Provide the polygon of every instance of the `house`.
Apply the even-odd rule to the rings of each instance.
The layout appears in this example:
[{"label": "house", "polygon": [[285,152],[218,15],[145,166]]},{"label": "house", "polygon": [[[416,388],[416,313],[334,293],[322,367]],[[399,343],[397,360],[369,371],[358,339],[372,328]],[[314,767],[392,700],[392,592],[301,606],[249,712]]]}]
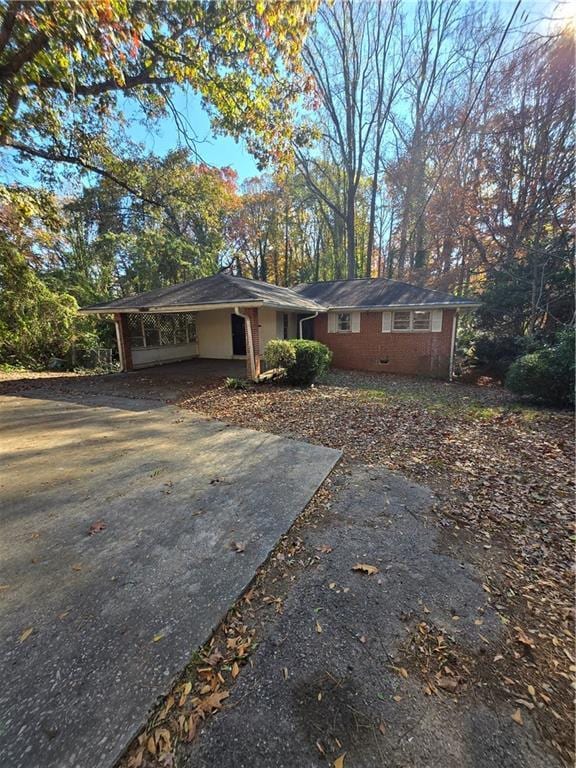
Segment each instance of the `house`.
[{"label": "house", "polygon": [[342,280],[301,284],[291,289],[223,273],[83,308],[79,312],[114,317],[122,369],[127,370],[195,358],[246,359],[248,378],[259,376],[263,349],[270,339],[313,338],[326,344],[333,351],[333,366],[340,368],[447,378],[451,376],[458,312],[475,308],[478,303],[440,292],[385,278]]}]

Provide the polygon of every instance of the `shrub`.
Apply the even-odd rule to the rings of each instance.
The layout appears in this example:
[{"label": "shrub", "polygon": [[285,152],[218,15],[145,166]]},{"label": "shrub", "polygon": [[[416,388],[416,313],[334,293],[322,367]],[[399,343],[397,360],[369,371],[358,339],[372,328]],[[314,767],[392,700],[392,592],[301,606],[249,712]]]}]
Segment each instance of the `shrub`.
[{"label": "shrub", "polygon": [[489,373],[503,379],[514,360],[527,351],[522,347],[523,341],[521,337],[513,336],[502,336],[480,335],[474,339],[470,351],[473,362],[485,369]]},{"label": "shrub", "polygon": [[574,378],[575,374],[574,351],[575,336],[573,331],[566,331],[558,335],[553,346],[543,348],[520,357],[511,365],[506,380],[506,386],[517,395],[528,396],[535,400],[556,405],[568,405],[574,403]]},{"label": "shrub", "polygon": [[289,383],[299,386],[310,386],[315,380],[319,376],[326,372],[330,365],[332,357],[332,352],[323,343],[306,340],[291,340],[290,343],[293,347],[295,354],[295,361],[287,369],[287,376]]},{"label": "shrub", "polygon": [[241,379],[233,377],[228,377],[225,381],[225,387],[236,390],[247,390],[250,386],[249,382],[244,379]]},{"label": "shrub", "polygon": [[286,340],[272,339],[266,345],[264,352],[264,357],[268,368],[288,368],[296,362],[296,352],[292,342]]}]

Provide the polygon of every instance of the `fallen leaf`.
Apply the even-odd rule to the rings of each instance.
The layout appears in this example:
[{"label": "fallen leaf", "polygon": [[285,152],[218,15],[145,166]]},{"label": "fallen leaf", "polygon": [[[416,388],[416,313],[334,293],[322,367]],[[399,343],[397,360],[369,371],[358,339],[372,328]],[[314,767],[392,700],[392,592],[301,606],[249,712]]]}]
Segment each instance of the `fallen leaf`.
[{"label": "fallen leaf", "polygon": [[392,697],[395,702],[397,702],[401,701],[403,697],[400,695],[395,695]]},{"label": "fallen leaf", "polygon": [[322,633],[322,627],[318,621],[316,621],[316,629],[317,633]]},{"label": "fallen leaf", "polygon": [[379,569],[375,566],[368,564],[362,563],[358,563],[352,567],[352,571],[359,571],[364,573],[368,575],[373,575],[379,572]]},{"label": "fallen leaf", "polygon": [[193,740],[196,734],[197,730],[198,720],[198,716],[192,713],[188,719],[187,728],[187,741],[189,742]]},{"label": "fallen leaf", "polygon": [[82,564],[78,563],[71,565],[72,570],[77,571],[77,572],[82,570]]},{"label": "fallen leaf", "polygon": [[331,589],[331,590],[335,588],[336,587],[336,583],[335,582],[331,582],[329,585],[329,589]]},{"label": "fallen leaf", "polygon": [[536,691],[534,686],[533,685],[529,685],[528,684],[527,689],[531,697],[532,696],[534,699],[536,695]]},{"label": "fallen leaf", "polygon": [[222,707],[222,701],[229,697],[229,692],[224,690],[225,691],[216,691],[201,701],[198,708],[207,713],[210,713],[215,710],[220,710]]},{"label": "fallen leaf", "polygon": [[232,666],[231,673],[233,679],[235,679],[239,674],[240,670],[239,666],[237,662],[234,662]]},{"label": "fallen leaf", "polygon": [[156,747],[156,743],[154,738],[151,734],[147,742],[147,748],[149,753],[155,756],[157,751]]},{"label": "fallen leaf", "polygon": [[332,552],[334,548],[328,545],[323,545],[321,546],[316,548],[316,551],[327,554]]},{"label": "fallen leaf", "polygon": [[344,753],[338,757],[334,762],[333,764],[333,768],[344,768],[344,760],[346,753]]},{"label": "fallen leaf", "polygon": [[379,731],[383,734],[385,734],[386,730],[386,727],[384,722],[380,722],[378,728]]},{"label": "fallen leaf", "polygon": [[128,768],[141,768],[143,763],[144,749],[140,749],[129,759],[128,764]]},{"label": "fallen leaf", "polygon": [[231,546],[233,550],[234,551],[238,553],[243,553],[245,550],[245,544],[244,544],[240,542],[232,542]]},{"label": "fallen leaf", "polygon": [[181,707],[185,704],[186,700],[192,689],[192,683],[188,680],[182,687],[178,704],[179,707]]},{"label": "fallen leaf", "polygon": [[392,667],[394,670],[396,672],[402,677],[406,679],[408,678],[408,671],[403,667]]},{"label": "fallen leaf", "polygon": [[517,635],[516,637],[517,641],[526,646],[533,648],[535,645],[535,641],[524,632],[520,627],[516,627]]},{"label": "fallen leaf", "polygon": [[2,591],[6,590],[10,588],[10,585],[6,584],[1,584],[0,587],[0,591]]},{"label": "fallen leaf", "polygon": [[519,708],[515,710],[515,711],[511,717],[517,724],[522,725],[523,725],[523,720],[521,712]]},{"label": "fallen leaf", "polygon": [[33,627],[29,627],[20,634],[19,641],[20,643],[24,642],[33,632]]},{"label": "fallen leaf", "polygon": [[105,530],[107,526],[105,522],[101,520],[92,523],[87,534],[91,536],[95,534]]},{"label": "fallen leaf", "polygon": [[326,755],[326,752],[324,747],[320,740],[317,740],[316,742],[316,746],[319,752],[324,756]]},{"label": "fallen leaf", "polygon": [[436,683],[438,687],[448,691],[452,692],[456,690],[458,686],[458,682],[452,678],[445,676],[441,676]]},{"label": "fallen leaf", "polygon": [[152,642],[157,643],[155,642],[159,642],[164,636],[164,634],[160,633],[153,637]]}]

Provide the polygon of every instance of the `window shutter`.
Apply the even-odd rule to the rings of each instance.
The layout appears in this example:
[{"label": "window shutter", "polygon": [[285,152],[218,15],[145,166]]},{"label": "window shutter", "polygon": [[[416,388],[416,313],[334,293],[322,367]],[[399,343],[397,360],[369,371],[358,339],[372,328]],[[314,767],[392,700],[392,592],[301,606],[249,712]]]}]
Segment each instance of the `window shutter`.
[{"label": "window shutter", "polygon": [[354,333],[360,333],[360,312],[351,312],[351,331]]},{"label": "window shutter", "polygon": [[443,310],[437,309],[432,311],[431,324],[431,328],[432,332],[442,332],[442,326]]},{"label": "window shutter", "polygon": [[390,333],[392,329],[392,311],[383,311],[382,314],[382,333]]},{"label": "window shutter", "polygon": [[337,333],[337,313],[329,312],[328,315],[328,333]]}]

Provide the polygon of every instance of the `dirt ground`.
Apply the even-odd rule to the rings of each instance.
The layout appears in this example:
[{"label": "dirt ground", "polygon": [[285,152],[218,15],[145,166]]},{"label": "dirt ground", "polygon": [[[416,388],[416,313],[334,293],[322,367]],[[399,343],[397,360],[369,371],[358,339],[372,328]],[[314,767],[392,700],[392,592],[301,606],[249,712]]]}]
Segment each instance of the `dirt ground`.
[{"label": "dirt ground", "polygon": [[[306,390],[267,385],[240,392],[226,389],[221,379],[197,382],[179,393],[179,405],[230,423],[297,438],[343,450],[342,462],[277,549],[242,601],[233,608],[208,645],[196,654],[178,687],[156,712],[124,760],[126,766],[183,764],[183,760],[207,759],[201,744],[213,744],[228,710],[245,712],[233,692],[243,680],[253,681],[260,647],[281,642],[299,625],[299,606],[306,606],[309,592],[298,593],[309,572],[334,555],[314,546],[314,533],[321,524],[331,531],[332,510],[347,487],[347,476],[370,469],[390,470],[432,490],[435,498],[429,523],[435,527],[434,547],[466,569],[473,569],[486,601],[484,609],[497,619],[498,632],[480,614],[473,622],[482,640],[476,649],[438,640],[446,637],[417,604],[406,608],[412,630],[391,663],[422,694],[443,703],[447,693],[459,700],[460,687],[481,692],[483,702],[500,701],[515,728],[530,737],[538,749],[550,750],[550,759],[573,765],[573,682],[575,673],[573,607],[573,417],[569,412],[522,405],[501,389],[388,376],[333,372],[319,386]],[[338,762],[338,742],[327,745],[321,739],[313,765]],[[417,758],[398,755],[398,765],[421,765]],[[360,640],[356,637],[347,640],[352,657]],[[348,755],[344,766],[368,765]],[[377,622],[364,630],[367,638],[378,632]],[[155,374],[155,388],[162,394],[161,374]],[[331,638],[323,631],[320,638],[330,647]],[[520,765],[503,757],[501,765]],[[376,673],[365,659],[366,674]],[[295,608],[282,612],[298,596]],[[460,707],[469,706],[464,695]]]}]

